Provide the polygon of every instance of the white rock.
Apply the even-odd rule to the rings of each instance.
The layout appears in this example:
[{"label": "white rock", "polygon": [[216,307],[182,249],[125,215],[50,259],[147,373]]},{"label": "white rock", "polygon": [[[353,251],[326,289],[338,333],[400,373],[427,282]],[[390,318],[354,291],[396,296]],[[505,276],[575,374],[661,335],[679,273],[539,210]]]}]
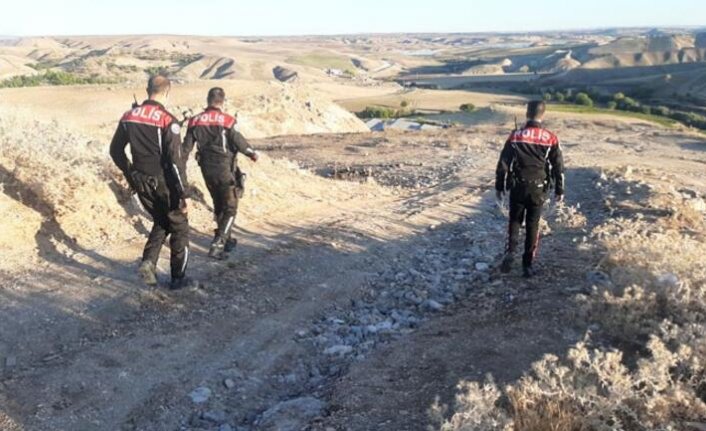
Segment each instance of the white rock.
[{"label": "white rock", "polygon": [[190,392],[189,396],[194,403],[198,404],[202,404],[206,402],[211,398],[212,392],[209,388],[205,387],[199,387]]},{"label": "white rock", "polygon": [[343,356],[348,354],[352,352],[353,348],[351,346],[345,345],[337,345],[328,348],[324,350],[324,354],[327,355],[333,356],[334,355]]},{"label": "white rock", "polygon": [[489,270],[490,268],[489,264],[484,262],[477,262],[475,265],[476,270],[481,272],[485,272]]},{"label": "white rock", "polygon": [[428,300],[424,302],[424,306],[428,309],[432,311],[441,311],[444,307],[443,305],[438,302],[434,300]]},{"label": "white rock", "polygon": [[657,280],[658,284],[664,287],[673,287],[679,284],[679,279],[675,274],[671,273],[665,273],[658,276]]},{"label": "white rock", "polygon": [[385,320],[375,325],[376,330],[375,332],[381,331],[390,330],[393,328],[393,323],[389,320]]},{"label": "white rock", "polygon": [[611,284],[611,279],[609,275],[604,272],[600,271],[590,271],[586,274],[586,278],[589,283],[596,285],[606,286]]},{"label": "white rock", "polygon": [[706,213],[706,201],[703,200],[705,199],[700,198],[697,198],[689,200],[689,206],[696,211],[703,213]]}]

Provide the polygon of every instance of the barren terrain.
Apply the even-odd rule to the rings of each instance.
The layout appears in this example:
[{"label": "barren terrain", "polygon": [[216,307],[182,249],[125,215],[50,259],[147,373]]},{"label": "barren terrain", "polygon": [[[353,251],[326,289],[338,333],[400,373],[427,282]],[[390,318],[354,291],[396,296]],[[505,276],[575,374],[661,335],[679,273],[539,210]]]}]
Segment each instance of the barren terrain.
[{"label": "barren terrain", "polygon": [[[17,216],[36,221],[35,225],[2,225],[21,247],[11,249],[19,263],[3,277],[0,355],[6,363],[2,384],[3,426],[9,430],[128,429],[153,430],[194,429],[254,429],[418,429],[441,422],[431,411],[436,404],[449,407],[443,417],[453,418],[457,383],[482,380],[490,372],[500,384],[515,381],[546,353],[562,356],[585,335],[588,324],[574,318],[578,295],[591,291],[587,273],[603,266],[601,252],[588,247],[590,231],[616,217],[612,205],[627,205],[633,214],[651,214],[638,187],[619,183],[619,192],[606,193],[600,186],[602,172],[629,172],[629,184],[646,182],[668,194],[687,187],[697,198],[706,192],[703,170],[706,142],[701,137],[638,122],[562,117],[549,123],[563,138],[569,169],[569,208],[550,214],[542,260],[543,276],[530,282],[494,273],[503,242],[504,222],[491,201],[494,163],[509,123],[433,133],[406,133],[292,136],[255,141],[269,157],[247,168],[251,181],[239,225],[240,249],[228,262],[211,262],[202,257],[209,238],[208,198],[192,213],[193,239],[199,251],[191,267],[205,289],[177,294],[140,287],[134,272],[145,222],[140,215],[120,211],[128,197],[108,192],[95,222],[74,228],[72,211],[94,211],[99,194],[69,198],[78,191],[74,184],[35,184],[7,160],[3,162],[4,199]],[[36,122],[37,135],[20,142],[30,146],[34,139],[76,145],[78,133]],[[85,167],[90,159],[85,156],[65,166],[79,166],[83,181],[99,183]],[[32,243],[40,254],[36,265],[19,271]],[[111,222],[122,227],[102,230],[99,247],[90,229]],[[28,126],[5,115],[3,128]],[[110,172],[104,152],[97,151],[95,162]],[[84,202],[95,206],[81,210],[74,206]],[[602,332],[594,329],[596,343],[601,344]],[[300,171],[291,160],[314,172]]]},{"label": "barren terrain", "polygon": [[[419,54],[430,50],[451,55],[481,55],[486,63],[510,54],[529,61],[553,53],[543,44],[587,43],[576,35],[440,37],[399,35],[255,40],[175,37],[34,38],[3,46],[0,68],[26,57],[52,68],[88,68],[128,79],[94,85],[0,89],[0,384],[0,431],[181,430],[231,431],[264,430],[507,430],[703,430],[706,423],[706,275],[702,259],[706,250],[706,137],[692,129],[610,114],[550,112],[546,125],[560,136],[567,166],[567,203],[547,205],[537,278],[530,280],[496,270],[505,242],[506,217],[494,200],[494,170],[499,152],[526,98],[491,88],[480,92],[412,89],[381,79],[450,65],[443,58]],[[240,162],[249,179],[237,222],[238,250],[224,262],[206,258],[212,227],[211,202],[195,161],[189,161],[189,179],[198,190],[189,214],[194,255],[189,270],[202,287],[178,293],[167,291],[168,249],[160,262],[160,288],[142,287],[135,272],[149,223],[106,153],[117,119],[144,90],[144,69],[162,63],[176,78],[168,106],[176,115],[202,108],[206,91],[216,84],[224,87],[244,133],[263,154],[258,163]],[[398,108],[403,101],[422,111],[455,111],[462,102],[479,107],[462,126],[423,132],[370,132],[352,112],[373,104]],[[587,36],[595,46],[577,54],[584,66],[596,55],[612,56],[618,50],[662,48],[598,34]],[[284,63],[300,74],[297,80],[280,83],[269,72]],[[661,40],[672,50],[685,51],[696,42],[693,37]],[[330,72],[348,61],[355,69],[355,79]]]}]

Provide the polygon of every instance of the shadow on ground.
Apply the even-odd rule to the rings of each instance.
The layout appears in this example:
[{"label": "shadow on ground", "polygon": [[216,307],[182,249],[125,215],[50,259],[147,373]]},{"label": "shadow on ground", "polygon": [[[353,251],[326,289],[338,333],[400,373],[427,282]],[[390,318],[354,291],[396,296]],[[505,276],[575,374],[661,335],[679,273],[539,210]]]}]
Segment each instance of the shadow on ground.
[{"label": "shadow on ground", "polygon": [[[493,273],[489,282],[473,285],[467,299],[426,323],[416,332],[379,348],[365,361],[352,365],[350,372],[335,383],[331,396],[332,412],[325,424],[360,429],[384,429],[407,430],[438,429],[441,420],[454,415],[458,386],[464,382],[483,382],[489,374],[500,387],[513,382],[531,370],[531,365],[548,353],[563,357],[569,348],[584,337],[586,324],[577,319],[577,306],[574,296],[591,288],[585,273],[595,268],[603,256],[600,250],[582,247],[583,237],[593,229],[614,217],[632,217],[644,211],[628,207],[608,208],[604,203],[605,197],[597,186],[601,173],[600,168],[578,168],[567,171],[568,205],[580,205],[580,213],[587,218],[587,225],[579,227],[560,226],[550,222],[551,233],[543,239],[540,260],[540,276],[529,281],[521,278],[519,268],[509,275]],[[487,231],[497,245],[494,250],[500,256],[505,239],[503,228]],[[618,187],[630,191],[631,198],[640,201],[646,198],[636,183],[625,182]],[[465,225],[483,229],[483,221],[471,214]],[[486,191],[481,207],[492,208],[494,199],[492,191]],[[454,231],[456,225],[440,225],[436,231]],[[494,219],[501,226],[507,222],[502,216]],[[450,245],[456,247],[469,247],[461,241]]]}]

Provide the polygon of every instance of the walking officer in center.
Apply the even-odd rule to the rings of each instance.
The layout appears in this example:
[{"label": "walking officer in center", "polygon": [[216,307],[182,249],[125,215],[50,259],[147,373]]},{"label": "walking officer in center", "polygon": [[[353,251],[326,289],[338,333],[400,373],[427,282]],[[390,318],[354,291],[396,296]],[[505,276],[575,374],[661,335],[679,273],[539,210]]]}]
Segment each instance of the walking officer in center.
[{"label": "walking officer in center", "polygon": [[512,269],[519,240],[520,228],[525,222],[526,232],[524,251],[522,258],[523,276],[529,278],[536,274],[534,265],[539,245],[539,226],[542,212],[549,190],[553,186],[557,201],[561,202],[564,198],[564,165],[562,151],[559,140],[555,134],[542,126],[546,108],[544,101],[530,101],[527,106],[527,122],[524,126],[513,131],[507,140],[501,153],[496,172],[496,191],[498,200],[502,201],[504,195],[509,192],[509,220],[507,244],[504,258],[501,265],[501,272],[508,273]]}]

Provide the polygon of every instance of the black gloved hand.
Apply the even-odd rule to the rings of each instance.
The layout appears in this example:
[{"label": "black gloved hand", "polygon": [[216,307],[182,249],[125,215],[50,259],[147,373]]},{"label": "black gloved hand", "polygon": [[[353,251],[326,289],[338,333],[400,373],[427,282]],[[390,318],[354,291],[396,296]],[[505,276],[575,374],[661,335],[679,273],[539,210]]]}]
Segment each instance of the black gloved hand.
[{"label": "black gloved hand", "polygon": [[129,173],[129,180],[128,180],[135,191],[140,194],[146,194],[153,191],[157,189],[157,179],[154,177],[140,172],[133,169]]}]

